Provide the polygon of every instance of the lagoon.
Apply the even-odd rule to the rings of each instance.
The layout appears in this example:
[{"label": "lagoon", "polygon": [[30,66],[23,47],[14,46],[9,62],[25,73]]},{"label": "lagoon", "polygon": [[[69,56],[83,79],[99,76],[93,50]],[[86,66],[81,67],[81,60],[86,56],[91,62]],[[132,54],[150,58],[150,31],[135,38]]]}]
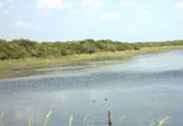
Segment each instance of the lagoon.
[{"label": "lagoon", "polygon": [[172,51],[155,54],[148,54],[137,56],[131,59],[120,61],[115,61],[95,62],[77,65],[61,66],[46,68],[41,68],[36,70],[28,76],[16,77],[16,78],[0,80],[0,105],[1,119],[5,126],[23,126],[27,125],[28,120],[31,119],[33,123],[33,126],[39,126],[43,124],[45,116],[48,112],[52,112],[48,125],[51,126],[67,126],[69,122],[69,117],[73,114],[73,126],[107,126],[107,111],[110,110],[112,115],[113,126],[150,126],[156,121],[168,117],[167,126],[182,126],[183,122],[182,118],[183,114],[183,64],[183,51],[178,50],[176,51]]}]

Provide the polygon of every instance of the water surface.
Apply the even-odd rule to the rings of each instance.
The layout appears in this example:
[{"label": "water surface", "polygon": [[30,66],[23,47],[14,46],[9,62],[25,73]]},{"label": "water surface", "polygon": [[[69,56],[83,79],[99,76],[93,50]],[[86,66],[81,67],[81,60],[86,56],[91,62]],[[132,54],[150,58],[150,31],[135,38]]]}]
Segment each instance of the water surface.
[{"label": "water surface", "polygon": [[172,52],[157,54],[150,54],[138,56],[130,60],[126,61],[97,62],[84,65],[79,65],[73,66],[37,69],[37,73],[27,77],[19,77],[12,79],[0,80],[0,120],[2,120],[5,126],[23,126],[27,125],[28,119],[32,119],[34,126],[39,126],[43,124],[45,115],[50,111],[53,113],[49,122],[49,126],[67,126],[70,115],[73,115],[73,126],[105,126],[107,122],[107,112],[109,109],[112,113],[113,126],[117,126],[121,125],[128,126],[148,126],[152,125],[154,121],[163,119],[163,118],[168,117],[167,126],[182,126],[183,122],[182,118],[183,114],[183,55],[183,51],[172,51]]}]

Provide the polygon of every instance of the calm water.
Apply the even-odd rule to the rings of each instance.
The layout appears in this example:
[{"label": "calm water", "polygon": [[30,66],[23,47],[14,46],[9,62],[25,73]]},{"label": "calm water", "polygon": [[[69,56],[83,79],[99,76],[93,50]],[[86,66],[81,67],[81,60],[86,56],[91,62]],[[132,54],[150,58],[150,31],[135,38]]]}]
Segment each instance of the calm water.
[{"label": "calm water", "polygon": [[163,119],[163,118],[168,117],[167,126],[182,126],[183,124],[183,51],[173,51],[171,52],[151,55],[149,54],[136,57],[128,61],[121,61],[101,62],[82,65],[42,69],[38,69],[35,74],[28,77],[22,77],[6,80],[0,80],[0,121],[2,120],[5,126],[26,126],[28,119],[32,118],[34,126],[41,126],[43,123],[45,115],[50,111],[53,113],[49,122],[49,126],[68,126],[68,122],[70,115],[74,115],[73,122],[73,126],[106,126],[107,111],[111,109],[113,124],[115,126],[151,126],[154,121]]}]

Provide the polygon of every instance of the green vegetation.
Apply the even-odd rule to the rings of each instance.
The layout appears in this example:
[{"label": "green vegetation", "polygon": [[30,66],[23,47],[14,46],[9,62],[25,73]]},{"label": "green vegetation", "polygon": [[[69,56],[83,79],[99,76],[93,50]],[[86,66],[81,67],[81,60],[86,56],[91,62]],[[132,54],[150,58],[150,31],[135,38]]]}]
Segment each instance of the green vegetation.
[{"label": "green vegetation", "polygon": [[83,63],[93,61],[103,60],[120,59],[128,58],[139,54],[157,52],[170,50],[175,49],[183,49],[183,40],[175,41],[158,42],[132,43],[126,43],[117,41],[105,40],[98,40],[96,41],[91,39],[80,41],[56,42],[38,42],[22,39],[17,40],[8,41],[4,40],[0,40],[0,78],[5,78],[15,76],[17,76],[18,72],[27,71],[42,67],[46,67],[54,65],[65,65],[77,63]]},{"label": "green vegetation", "polygon": [[159,42],[133,43],[127,43],[115,41],[107,40],[100,40],[96,41],[91,39],[80,41],[57,42],[51,42],[53,43],[47,42],[42,42],[40,43],[28,40],[22,39],[18,39],[20,40],[5,41],[7,40],[0,40],[0,60],[13,59],[18,59],[34,57],[35,58],[40,58],[57,57],[66,56],[76,54],[90,54],[98,52],[112,52],[130,50],[138,50],[144,47],[154,47],[178,45],[183,45],[183,41],[175,41]]}]

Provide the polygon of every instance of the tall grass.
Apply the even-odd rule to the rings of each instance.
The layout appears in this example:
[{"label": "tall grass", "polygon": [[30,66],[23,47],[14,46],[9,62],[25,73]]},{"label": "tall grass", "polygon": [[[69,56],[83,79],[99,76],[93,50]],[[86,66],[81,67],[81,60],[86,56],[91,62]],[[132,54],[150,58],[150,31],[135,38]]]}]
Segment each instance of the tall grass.
[{"label": "tall grass", "polygon": [[32,118],[29,118],[28,121],[28,126],[32,126]]},{"label": "tall grass", "polygon": [[[158,121],[157,121],[152,125],[150,126],[166,126],[167,123],[169,119],[168,115],[167,117],[164,118]],[[49,126],[48,124],[51,119],[51,117],[53,114],[52,110],[51,112],[50,110],[47,114],[46,112],[45,118],[44,116],[43,126]],[[4,114],[5,116],[4,112],[1,112],[0,115],[0,126],[5,126],[4,121]],[[69,117],[68,124],[68,126],[73,126],[74,115],[72,113]],[[85,125],[87,118],[88,120],[88,116],[85,116],[81,125],[86,126],[88,125],[86,123]],[[28,121],[28,125],[26,126],[33,126],[32,118],[29,118]],[[127,118],[125,117],[123,117],[123,122],[124,120],[124,118]],[[120,118],[120,122],[122,121]],[[107,126],[107,124],[105,125]]]},{"label": "tall grass", "polygon": [[4,112],[1,112],[0,115],[0,126],[4,126]]},{"label": "tall grass", "polygon": [[51,118],[51,117],[53,113],[51,110],[45,115],[43,126],[48,126],[48,123]]},{"label": "tall grass", "polygon": [[86,124],[89,117],[88,115],[85,115],[82,122],[82,126],[87,126],[87,124]]},{"label": "tall grass", "polygon": [[73,117],[74,117],[72,113],[69,118],[69,126],[72,126],[73,122]]},{"label": "tall grass", "polygon": [[153,126],[166,126],[167,120],[168,122],[169,117],[165,117],[165,118],[161,120],[156,122]]}]

